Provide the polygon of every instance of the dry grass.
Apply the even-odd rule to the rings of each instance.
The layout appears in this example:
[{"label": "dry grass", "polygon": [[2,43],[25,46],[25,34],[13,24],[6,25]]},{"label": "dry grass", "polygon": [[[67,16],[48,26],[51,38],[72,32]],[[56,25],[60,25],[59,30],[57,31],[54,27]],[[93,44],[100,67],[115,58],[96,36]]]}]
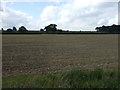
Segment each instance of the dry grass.
[{"label": "dry grass", "polygon": [[111,68],[117,68],[118,58],[118,35],[103,35],[105,34],[97,35],[71,35],[54,35],[51,34],[47,35],[4,35],[2,36],[3,44],[2,49],[3,49],[2,53],[3,57],[2,64],[3,62],[3,76],[17,75],[28,74],[34,74],[45,73],[61,71],[65,70],[69,70],[73,68],[89,69],[98,68],[106,68],[104,69]]}]

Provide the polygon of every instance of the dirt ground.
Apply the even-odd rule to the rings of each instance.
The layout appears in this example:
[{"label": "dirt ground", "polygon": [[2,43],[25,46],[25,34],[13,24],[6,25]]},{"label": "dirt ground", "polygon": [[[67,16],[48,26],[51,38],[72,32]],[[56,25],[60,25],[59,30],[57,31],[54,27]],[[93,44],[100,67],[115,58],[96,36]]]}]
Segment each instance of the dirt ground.
[{"label": "dirt ground", "polygon": [[43,35],[2,35],[2,71],[3,77],[6,76],[14,75],[31,74],[49,73],[53,72],[64,71],[69,70],[75,68],[87,69],[100,68],[117,68],[118,60],[118,35],[107,34],[93,35],[55,35],[51,34],[47,35],[41,34]]}]

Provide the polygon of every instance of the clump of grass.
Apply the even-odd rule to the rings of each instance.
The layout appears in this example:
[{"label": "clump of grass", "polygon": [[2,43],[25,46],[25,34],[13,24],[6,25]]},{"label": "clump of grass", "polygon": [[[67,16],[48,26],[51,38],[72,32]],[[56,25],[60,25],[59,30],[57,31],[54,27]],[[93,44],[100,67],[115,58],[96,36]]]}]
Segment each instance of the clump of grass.
[{"label": "clump of grass", "polygon": [[118,77],[118,72],[114,70],[110,70],[96,69],[88,71],[76,69],[73,70],[65,72],[50,74],[36,75],[24,75],[20,76],[10,77],[3,78],[3,88],[118,88],[120,87],[119,82],[120,84],[120,80],[118,80],[120,76],[120,74]]}]

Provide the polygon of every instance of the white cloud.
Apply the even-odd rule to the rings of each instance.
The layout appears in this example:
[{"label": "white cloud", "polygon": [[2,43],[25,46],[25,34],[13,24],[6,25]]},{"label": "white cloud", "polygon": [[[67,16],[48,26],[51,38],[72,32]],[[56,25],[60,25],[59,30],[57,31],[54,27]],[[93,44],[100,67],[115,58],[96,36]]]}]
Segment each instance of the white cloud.
[{"label": "white cloud", "polygon": [[118,4],[118,23],[120,26],[120,1]]},{"label": "white cloud", "polygon": [[64,2],[71,2],[73,0],[2,0],[2,2],[57,2],[55,3]]},{"label": "white cloud", "polygon": [[[2,0],[0,1],[11,2],[70,2],[75,0]],[[119,0],[84,0],[86,2],[88,1],[93,2],[119,2]],[[77,0],[81,2],[84,1],[82,0]]]},{"label": "white cloud", "polygon": [[100,25],[104,24],[105,22],[106,24],[106,20],[104,19],[100,19],[97,24]]},{"label": "white cloud", "polygon": [[108,25],[117,24],[118,24],[118,15],[117,15],[113,18],[112,18],[108,21]]},{"label": "white cloud", "polygon": [[102,24],[106,25],[117,24],[117,19],[116,21],[118,13],[117,12],[117,3],[109,2],[104,3],[102,2],[98,2],[93,0],[93,2],[88,1],[88,2],[83,1],[79,0],[75,0],[72,2],[70,2],[66,4],[64,4],[60,6],[48,6],[45,8],[40,16],[40,21],[42,21],[38,24],[40,25],[44,24],[45,25],[52,23],[56,23],[60,28],[72,30],[94,30],[95,27],[99,25],[104,25]]},{"label": "white cloud", "polygon": [[5,29],[10,28],[12,28],[14,26],[20,27],[22,25],[30,27],[29,26],[31,19],[32,21],[32,16],[29,15],[25,13],[20,11],[14,10],[6,6],[8,4],[5,3],[1,5],[3,5],[3,10],[1,11],[0,12],[1,23],[2,22],[1,24],[3,25],[0,25],[0,28],[4,27]]},{"label": "white cloud", "polygon": [[[32,22],[32,16],[29,15],[23,12],[18,11],[8,8],[10,7],[5,7],[4,10],[5,8],[4,12],[2,12],[0,11],[2,14],[3,27],[10,27],[16,25],[14,26],[19,26],[24,25],[28,27],[30,29],[36,29],[45,28],[43,27],[49,24],[54,23],[58,25],[58,28],[73,30],[94,30],[94,29],[96,26],[105,25],[117,24],[118,21],[117,20],[118,15],[117,11],[117,2],[115,5],[114,2],[109,3],[109,2],[103,3],[103,0],[70,0],[69,2],[61,4],[62,5],[56,6],[49,6],[45,7],[42,13],[40,13],[40,17],[36,22]],[[60,2],[65,2],[65,0],[45,0],[47,1],[59,3]],[[17,0],[12,0],[15,1]],[[26,0],[29,1],[31,0]],[[34,0],[36,1],[38,0]]]},{"label": "white cloud", "polygon": [[119,11],[118,18],[118,23],[120,26],[120,13]]}]

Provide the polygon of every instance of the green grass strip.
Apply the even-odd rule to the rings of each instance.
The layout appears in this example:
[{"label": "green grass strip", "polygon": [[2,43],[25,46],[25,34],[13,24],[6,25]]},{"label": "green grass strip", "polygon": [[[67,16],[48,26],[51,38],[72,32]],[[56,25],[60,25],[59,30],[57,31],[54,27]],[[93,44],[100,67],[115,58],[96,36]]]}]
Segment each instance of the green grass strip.
[{"label": "green grass strip", "polygon": [[4,77],[3,80],[2,85],[3,83],[3,88],[119,88],[120,86],[120,78],[119,80],[120,74],[117,70],[110,70],[96,69],[87,71],[83,70],[75,69],[73,70],[72,70],[65,72],[61,72],[49,74],[33,75],[22,75],[10,77],[11,76],[7,77]]}]

